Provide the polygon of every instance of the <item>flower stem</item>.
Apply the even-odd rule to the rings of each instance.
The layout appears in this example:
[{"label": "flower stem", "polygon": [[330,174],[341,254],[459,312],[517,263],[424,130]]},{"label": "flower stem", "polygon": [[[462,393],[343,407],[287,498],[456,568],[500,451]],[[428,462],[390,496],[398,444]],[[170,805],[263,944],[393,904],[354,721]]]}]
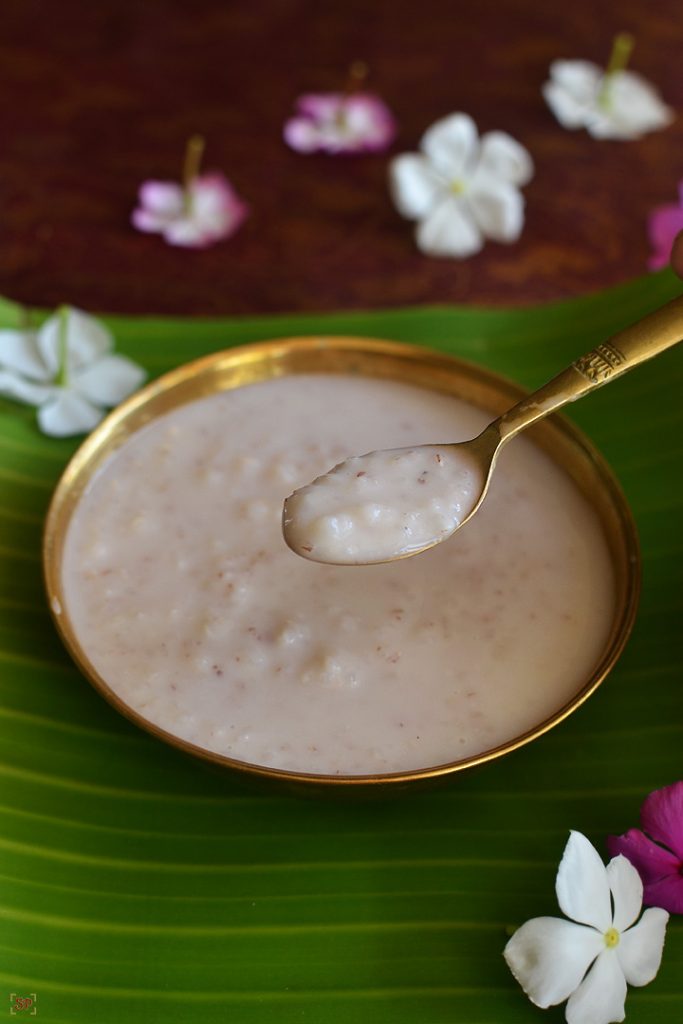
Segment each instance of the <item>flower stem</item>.
[{"label": "flower stem", "polygon": [[184,194],[185,212],[189,215],[192,211],[192,200],[191,185],[198,176],[205,147],[205,138],[200,135],[194,135],[187,140],[183,168],[182,178]]},{"label": "flower stem", "polygon": [[363,60],[358,60],[353,62],[349,68],[346,82],[344,90],[344,95],[348,97],[359,91],[364,86],[369,74],[369,69],[367,64]]},{"label": "flower stem", "polygon": [[622,32],[614,38],[612,49],[598,97],[598,104],[604,108],[609,106],[611,87],[616,74],[625,70],[628,65],[634,45],[634,37],[630,33]]},{"label": "flower stem", "polygon": [[59,359],[58,370],[55,381],[58,387],[68,387],[68,334],[69,306],[63,305],[58,308],[57,314],[59,319],[58,334],[58,347]]}]

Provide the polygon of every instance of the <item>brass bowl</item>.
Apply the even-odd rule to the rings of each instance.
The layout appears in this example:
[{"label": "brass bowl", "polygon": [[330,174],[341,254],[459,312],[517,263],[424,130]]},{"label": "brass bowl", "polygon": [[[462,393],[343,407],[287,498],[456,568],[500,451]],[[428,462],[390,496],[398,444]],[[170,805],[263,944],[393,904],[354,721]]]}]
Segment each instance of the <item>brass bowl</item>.
[{"label": "brass bowl", "polygon": [[392,379],[454,395],[498,416],[525,395],[518,386],[485,369],[421,347],[364,338],[322,337],[282,339],[241,346],[191,362],[157,379],[121,405],[85,440],[66,468],[58,484],[47,515],[43,549],[44,576],[51,612],[64,644],[83,674],[105,699],[134,723],[180,750],[214,765],[298,789],[344,792],[373,791],[415,786],[494,760],[534,740],[565,719],[591,695],[612,668],[624,648],[635,619],[640,587],[640,554],[635,526],[623,493],[605,461],[586,438],[569,422],[556,414],[532,427],[529,436],[569,474],[599,516],[612,559],[616,589],[613,621],[605,647],[588,678],[578,679],[575,696],[538,725],[505,743],[467,758],[423,769],[380,775],[318,775],[275,769],[243,762],[199,747],[160,728],[124,703],[93,667],[71,624],[61,581],[63,546],[69,522],[83,492],[100,465],[131,435],[157,417],[194,399],[274,377],[295,373],[340,373]]}]

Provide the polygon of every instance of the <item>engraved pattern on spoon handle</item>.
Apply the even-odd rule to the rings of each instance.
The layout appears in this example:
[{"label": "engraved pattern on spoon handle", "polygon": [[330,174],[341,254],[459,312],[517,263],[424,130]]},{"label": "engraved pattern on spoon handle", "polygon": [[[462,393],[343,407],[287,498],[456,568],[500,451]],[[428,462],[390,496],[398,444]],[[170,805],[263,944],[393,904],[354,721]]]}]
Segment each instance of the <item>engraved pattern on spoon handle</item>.
[{"label": "engraved pattern on spoon handle", "polygon": [[496,421],[501,441],[506,441],[531,424],[612,380],[645,361],[683,340],[683,296],[679,296],[659,309],[614,336],[577,360],[559,374],[507,412]]}]

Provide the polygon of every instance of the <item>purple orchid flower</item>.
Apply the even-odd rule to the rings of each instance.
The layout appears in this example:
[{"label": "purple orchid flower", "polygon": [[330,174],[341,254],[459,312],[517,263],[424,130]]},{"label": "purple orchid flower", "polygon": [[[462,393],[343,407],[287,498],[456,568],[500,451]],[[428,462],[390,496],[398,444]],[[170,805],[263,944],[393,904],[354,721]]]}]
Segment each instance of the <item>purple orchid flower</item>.
[{"label": "purple orchid flower", "polygon": [[194,136],[187,141],[182,183],[167,181],[150,180],[143,183],[139,190],[137,206],[131,218],[134,227],[143,232],[161,234],[167,244],[196,249],[205,248],[235,233],[248,214],[248,207],[237,194],[228,179],[220,172],[200,174],[199,169],[204,149],[204,139],[200,136]]},{"label": "purple orchid flower", "polygon": [[166,242],[172,245],[190,248],[204,248],[232,235],[239,227],[247,215],[247,207],[237,195],[227,179],[220,172],[197,176],[185,190],[179,183],[149,180],[143,183],[139,191],[139,204],[132,214],[133,225],[140,231],[161,234]]},{"label": "purple orchid flower", "polygon": [[326,152],[330,154],[376,152],[385,150],[392,142],[396,133],[396,123],[389,109],[378,96],[365,92],[304,94],[296,101],[296,115],[284,124],[284,139],[291,148],[301,153]]},{"label": "purple orchid flower", "polygon": [[631,862],[638,871],[644,884],[644,903],[663,908],[673,913],[683,914],[683,780],[652,792],[643,803],[641,810],[641,829],[632,829],[620,836],[608,836],[607,844],[611,857],[622,854]]},{"label": "purple orchid flower", "polygon": [[683,179],[679,184],[679,203],[655,208],[649,218],[648,228],[650,240],[653,250],[649,260],[648,265],[651,270],[657,270],[667,266],[670,260],[673,242],[678,233],[683,231]]}]

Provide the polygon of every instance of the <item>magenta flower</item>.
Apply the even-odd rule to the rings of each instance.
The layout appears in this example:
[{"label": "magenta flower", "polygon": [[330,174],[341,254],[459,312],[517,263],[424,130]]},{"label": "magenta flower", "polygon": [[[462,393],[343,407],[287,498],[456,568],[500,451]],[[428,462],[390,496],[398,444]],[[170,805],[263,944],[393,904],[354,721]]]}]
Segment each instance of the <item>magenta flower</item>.
[{"label": "magenta flower", "polygon": [[679,203],[655,208],[649,217],[648,230],[653,251],[647,264],[651,270],[658,270],[668,265],[670,258],[674,239],[679,232],[683,231],[683,179],[679,184]]},{"label": "magenta flower", "polygon": [[644,903],[663,908],[674,913],[683,913],[683,780],[653,792],[645,800],[641,809],[641,829],[632,829],[620,836],[608,836],[607,843],[611,857],[622,853],[638,870],[644,885]]},{"label": "magenta flower", "polygon": [[141,232],[160,233],[168,244],[190,248],[205,248],[235,233],[248,214],[248,208],[222,173],[215,172],[202,175],[198,173],[205,142],[198,135],[188,141],[182,184],[176,182],[152,180],[144,182],[140,188],[138,198],[139,204],[132,214],[132,223]]},{"label": "magenta flower", "polygon": [[396,135],[396,123],[389,109],[378,96],[365,92],[341,93],[304,94],[296,101],[296,115],[284,124],[284,140],[293,149],[304,154],[320,151],[332,154],[372,152],[383,151],[390,145]]}]

